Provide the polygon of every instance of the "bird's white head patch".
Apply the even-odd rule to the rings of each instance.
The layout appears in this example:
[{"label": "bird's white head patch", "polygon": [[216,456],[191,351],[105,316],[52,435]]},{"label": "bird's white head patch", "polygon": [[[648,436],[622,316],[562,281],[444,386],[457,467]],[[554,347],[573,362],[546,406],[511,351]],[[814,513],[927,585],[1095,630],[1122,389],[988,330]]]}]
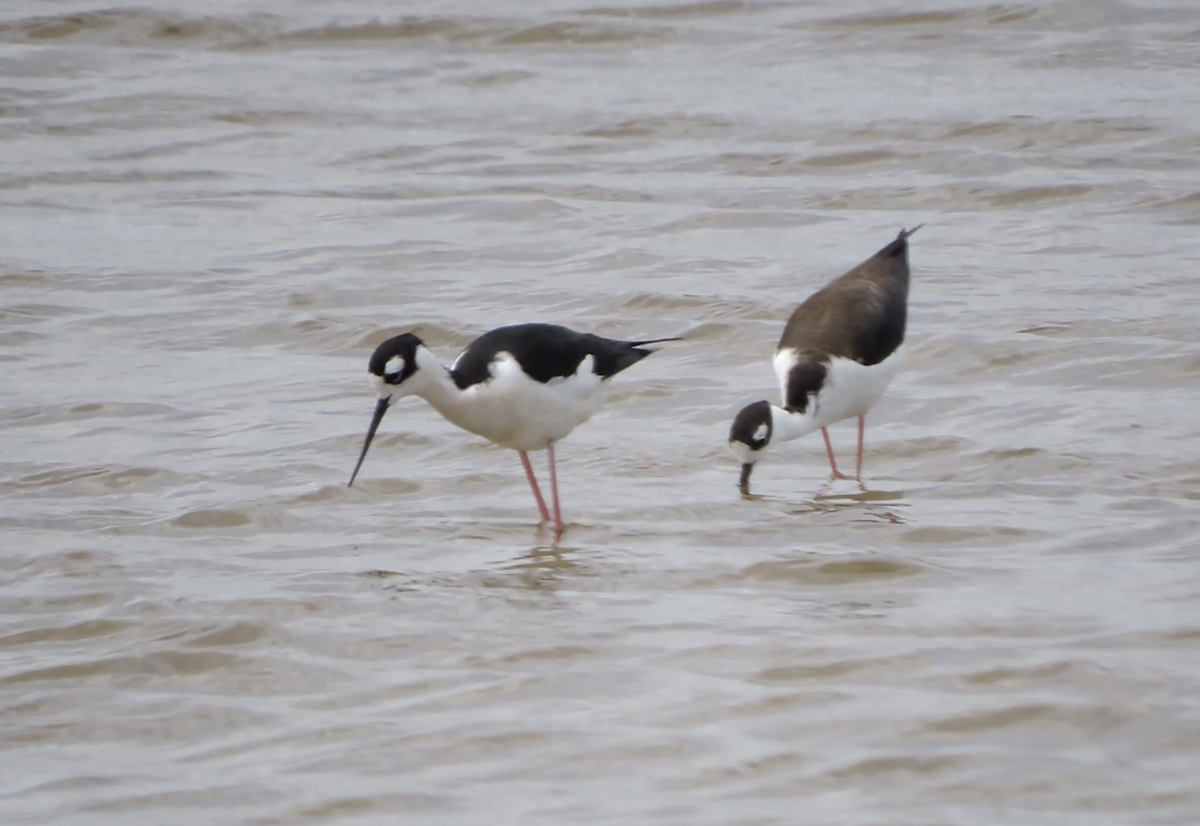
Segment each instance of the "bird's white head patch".
[{"label": "bird's white head patch", "polygon": [[404,371],[406,364],[404,357],[399,355],[394,355],[386,362],[384,370],[386,376],[397,376]]}]

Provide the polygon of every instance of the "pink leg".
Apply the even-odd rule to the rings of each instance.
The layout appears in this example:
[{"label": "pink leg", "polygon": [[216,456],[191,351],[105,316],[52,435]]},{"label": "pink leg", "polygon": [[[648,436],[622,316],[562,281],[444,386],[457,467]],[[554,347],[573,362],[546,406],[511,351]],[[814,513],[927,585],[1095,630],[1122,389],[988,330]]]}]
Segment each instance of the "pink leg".
[{"label": "pink leg", "polygon": [[550,521],[550,515],[537,482],[530,460],[526,452],[522,451],[518,451],[531,488],[537,502],[542,522],[546,522]]},{"label": "pink leg", "polygon": [[551,482],[555,524],[557,535],[560,538],[565,531],[565,525],[562,519],[557,480],[556,462],[553,442],[547,446],[548,453],[550,478]]},{"label": "pink leg", "polygon": [[822,427],[822,432],[827,450],[827,452],[834,478],[841,479],[845,479],[849,478],[840,472],[837,467],[831,442],[827,429]]},{"label": "pink leg", "polygon": [[857,465],[856,480],[861,483],[861,479],[863,463],[864,447],[865,421],[865,416],[861,415],[858,418],[858,442]]}]

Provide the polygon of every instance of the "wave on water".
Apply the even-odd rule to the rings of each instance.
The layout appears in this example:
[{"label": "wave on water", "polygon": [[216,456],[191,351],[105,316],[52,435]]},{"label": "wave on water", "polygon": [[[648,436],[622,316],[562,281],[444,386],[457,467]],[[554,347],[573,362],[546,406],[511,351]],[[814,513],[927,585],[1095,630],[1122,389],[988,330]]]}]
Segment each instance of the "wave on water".
[{"label": "wave on water", "polygon": [[409,15],[392,19],[374,19],[358,22],[333,22],[312,26],[296,26],[290,19],[266,13],[234,18],[184,14],[147,9],[121,8],[32,17],[0,22],[0,42],[35,43],[80,42],[117,47],[188,48],[241,50],[308,47],[337,48],[403,41],[428,41],[485,46],[537,46],[562,44],[574,47],[631,44],[664,39],[669,32],[662,27],[587,20]]}]

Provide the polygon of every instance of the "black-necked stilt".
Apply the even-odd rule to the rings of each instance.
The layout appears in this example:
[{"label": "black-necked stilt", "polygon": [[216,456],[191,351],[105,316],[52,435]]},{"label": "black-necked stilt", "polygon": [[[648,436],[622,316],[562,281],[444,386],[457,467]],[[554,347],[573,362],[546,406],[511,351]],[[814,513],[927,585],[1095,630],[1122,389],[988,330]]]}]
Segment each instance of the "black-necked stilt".
[{"label": "black-necked stilt", "polygon": [[410,395],[419,395],[454,425],[519,453],[543,521],[552,520],[526,452],[547,449],[557,535],[565,530],[559,501],[554,446],[602,407],[606,381],[656,351],[644,346],[679,339],[667,338],[630,342],[609,339],[549,324],[529,323],[498,328],[479,336],[465,348],[448,370],[414,333],[401,334],[378,345],[367,365],[377,387],[378,400],[350,485],[354,482],[378,427],[392,401]]},{"label": "black-necked stilt", "polygon": [[742,463],[739,486],[745,493],[755,463],[764,455],[768,445],[798,438],[821,429],[834,478],[849,478],[838,470],[827,428],[832,423],[858,416],[858,448],[856,480],[861,481],[866,413],[879,401],[899,370],[903,356],[910,275],[907,240],[919,227],[901,231],[896,239],[867,260],[814,293],[793,312],[778,343],[773,362],[781,388],[783,408],[762,400],[746,406],[735,416],[729,432],[729,445]]}]

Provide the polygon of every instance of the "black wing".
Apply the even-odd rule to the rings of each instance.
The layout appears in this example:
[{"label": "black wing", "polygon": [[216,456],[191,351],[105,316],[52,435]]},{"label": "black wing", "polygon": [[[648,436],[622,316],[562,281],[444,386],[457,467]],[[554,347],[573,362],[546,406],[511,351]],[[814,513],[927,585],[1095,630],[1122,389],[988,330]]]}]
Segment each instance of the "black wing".
[{"label": "black wing", "polygon": [[451,369],[451,377],[460,390],[489,380],[492,376],[490,368],[497,355],[503,352],[510,353],[526,374],[536,381],[546,383],[553,379],[574,375],[585,358],[590,355],[594,358],[593,371],[603,379],[607,379],[626,369],[655,351],[641,348],[645,345],[676,339],[660,339],[632,342],[619,341],[579,332],[557,325],[537,323],[528,323],[498,328],[482,335],[470,344],[457,359]]}]

